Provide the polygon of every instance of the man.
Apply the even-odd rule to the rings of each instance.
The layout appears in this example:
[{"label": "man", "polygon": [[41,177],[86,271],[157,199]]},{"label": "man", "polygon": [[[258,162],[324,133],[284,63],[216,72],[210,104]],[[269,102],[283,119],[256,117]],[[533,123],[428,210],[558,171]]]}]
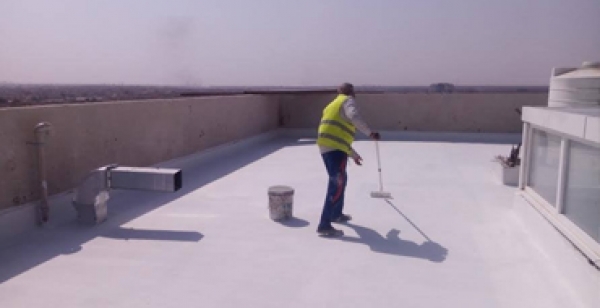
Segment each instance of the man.
[{"label": "man", "polygon": [[345,83],[338,88],[338,95],[324,110],[319,128],[317,141],[329,178],[327,193],[319,225],[317,231],[320,235],[329,236],[342,236],[343,231],[333,228],[331,222],[342,223],[351,220],[351,216],[343,213],[344,203],[344,197],[347,180],[346,168],[348,157],[352,158],[358,166],[362,165],[362,158],[351,146],[357,129],[374,140],[380,140],[379,133],[371,131],[367,125],[360,116],[354,100],[355,94],[353,84]]}]

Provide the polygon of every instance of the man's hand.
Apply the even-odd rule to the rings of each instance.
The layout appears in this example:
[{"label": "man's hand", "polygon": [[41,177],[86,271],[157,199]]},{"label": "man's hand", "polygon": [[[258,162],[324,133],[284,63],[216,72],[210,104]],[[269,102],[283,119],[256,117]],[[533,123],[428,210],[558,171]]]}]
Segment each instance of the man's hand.
[{"label": "man's hand", "polygon": [[380,134],[377,132],[372,132],[370,136],[370,138],[374,139],[375,140],[380,140],[381,138]]},{"label": "man's hand", "polygon": [[360,166],[362,165],[362,157],[360,155],[356,154],[354,155],[352,156],[354,157],[352,157],[355,163]]}]

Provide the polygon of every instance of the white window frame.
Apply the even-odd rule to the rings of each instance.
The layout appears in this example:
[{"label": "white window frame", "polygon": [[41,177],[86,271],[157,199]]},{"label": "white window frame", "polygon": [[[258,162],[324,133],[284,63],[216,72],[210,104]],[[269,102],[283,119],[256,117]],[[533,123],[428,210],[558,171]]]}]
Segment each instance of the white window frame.
[{"label": "white window frame", "polygon": [[[589,141],[529,123],[524,123],[523,134],[524,159],[521,165],[519,187],[523,192],[523,196],[552,224],[569,240],[575,245],[593,262],[600,267],[600,244],[564,215],[564,199],[566,188],[566,177],[568,170],[568,156],[570,152],[570,147],[573,141],[599,148],[599,146]],[[537,193],[534,189],[529,186],[529,175],[531,167],[531,151],[533,131],[535,129],[558,136],[561,140],[560,157],[556,199],[554,206],[547,201]]]}]

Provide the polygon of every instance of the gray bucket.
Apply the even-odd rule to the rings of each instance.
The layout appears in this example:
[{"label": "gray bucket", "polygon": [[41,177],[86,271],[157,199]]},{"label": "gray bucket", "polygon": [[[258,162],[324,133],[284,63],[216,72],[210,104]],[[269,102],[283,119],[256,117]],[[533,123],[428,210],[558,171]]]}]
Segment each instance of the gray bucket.
[{"label": "gray bucket", "polygon": [[276,221],[287,220],[293,216],[293,201],[294,189],[290,187],[286,186],[273,186],[268,189],[269,203],[269,208],[270,218]]}]

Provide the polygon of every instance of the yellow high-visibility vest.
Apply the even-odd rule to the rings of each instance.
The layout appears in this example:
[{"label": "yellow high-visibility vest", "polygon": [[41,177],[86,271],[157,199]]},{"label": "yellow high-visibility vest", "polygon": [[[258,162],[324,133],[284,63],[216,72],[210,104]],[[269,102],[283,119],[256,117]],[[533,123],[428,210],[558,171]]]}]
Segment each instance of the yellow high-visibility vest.
[{"label": "yellow high-visibility vest", "polygon": [[355,137],[356,128],[352,123],[344,119],[340,114],[343,103],[349,98],[345,95],[339,95],[324,109],[322,118],[319,126],[317,144],[328,147],[340,150],[346,152],[349,156],[351,153],[351,145]]}]

